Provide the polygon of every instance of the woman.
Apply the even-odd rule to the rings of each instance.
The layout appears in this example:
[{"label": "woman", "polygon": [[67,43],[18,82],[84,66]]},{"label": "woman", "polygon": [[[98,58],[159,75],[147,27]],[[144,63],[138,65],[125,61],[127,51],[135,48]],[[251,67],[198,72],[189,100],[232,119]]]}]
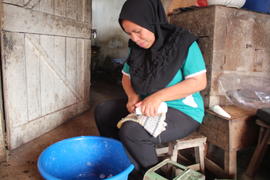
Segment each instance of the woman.
[{"label": "woman", "polygon": [[[134,160],[142,167],[146,170],[158,163],[155,147],[157,144],[166,143],[186,136],[196,130],[202,121],[204,114],[204,107],[202,98],[199,92],[206,87],[206,71],[204,61],[200,50],[196,41],[196,37],[184,29],[168,24],[163,7],[160,0],[127,0],[123,6],[119,18],[119,22],[124,32],[128,34],[130,38],[129,43],[130,53],[124,66],[123,71],[122,84],[128,98],[126,106],[129,113],[134,112],[135,108],[140,107],[143,114],[147,116],[155,116],[161,102],[166,102],[169,108],[166,117],[167,128],[156,138],[151,135],[138,123],[129,121],[124,123],[119,132],[119,137]],[[97,122],[100,132],[102,132],[102,126],[107,123]],[[115,127],[115,123],[121,119],[114,118],[111,127]],[[119,113],[122,117],[125,113]],[[125,110],[120,111],[125,112]]]}]

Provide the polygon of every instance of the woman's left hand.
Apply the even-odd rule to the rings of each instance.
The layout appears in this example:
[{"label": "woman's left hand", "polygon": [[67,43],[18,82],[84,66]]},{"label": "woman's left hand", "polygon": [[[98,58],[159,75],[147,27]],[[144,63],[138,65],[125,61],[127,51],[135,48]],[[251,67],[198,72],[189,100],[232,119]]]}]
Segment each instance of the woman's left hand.
[{"label": "woman's left hand", "polygon": [[154,95],[151,95],[141,101],[134,106],[138,107],[142,108],[141,109],[142,114],[146,116],[156,116],[158,113],[158,109],[162,101],[157,97],[153,94]]}]

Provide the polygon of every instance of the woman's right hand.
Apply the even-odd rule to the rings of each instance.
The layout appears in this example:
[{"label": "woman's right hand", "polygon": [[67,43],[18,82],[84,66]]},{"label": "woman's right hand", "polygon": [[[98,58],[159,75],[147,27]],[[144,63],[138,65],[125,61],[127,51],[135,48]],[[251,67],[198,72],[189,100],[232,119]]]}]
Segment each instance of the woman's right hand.
[{"label": "woman's right hand", "polygon": [[136,106],[135,105],[140,101],[140,97],[136,94],[135,96],[135,94],[133,95],[129,97],[128,96],[128,101],[126,106],[128,110],[130,113],[134,113],[135,111]]}]

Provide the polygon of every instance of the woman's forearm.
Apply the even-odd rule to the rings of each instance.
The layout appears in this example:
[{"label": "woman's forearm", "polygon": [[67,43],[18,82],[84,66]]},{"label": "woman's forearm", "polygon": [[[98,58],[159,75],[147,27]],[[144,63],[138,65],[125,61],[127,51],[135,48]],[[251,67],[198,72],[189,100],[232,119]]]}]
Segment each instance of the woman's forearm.
[{"label": "woman's forearm", "polygon": [[130,78],[126,75],[123,75],[122,80],[122,85],[125,92],[128,98],[128,101],[126,106],[129,112],[131,113],[135,111],[136,105],[140,100],[140,96],[135,92],[131,84]]},{"label": "woman's forearm", "polygon": [[131,84],[130,78],[126,75],[123,74],[122,79],[122,85],[125,92],[128,97],[129,98],[134,96],[138,96],[134,90]]},{"label": "woman's forearm", "polygon": [[206,73],[204,73],[197,76],[189,78],[173,86],[165,88],[151,95],[151,96],[155,96],[155,98],[157,98],[161,101],[168,101],[172,100],[179,99],[186,97],[196,92],[203,90],[206,86],[207,82],[206,77]]}]

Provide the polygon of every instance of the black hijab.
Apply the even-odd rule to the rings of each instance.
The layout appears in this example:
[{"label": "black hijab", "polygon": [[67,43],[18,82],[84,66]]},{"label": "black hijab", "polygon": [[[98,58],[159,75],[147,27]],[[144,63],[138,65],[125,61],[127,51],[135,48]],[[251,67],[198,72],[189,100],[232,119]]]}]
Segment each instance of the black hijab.
[{"label": "black hijab", "polygon": [[184,63],[186,58],[189,46],[197,39],[193,34],[179,27],[168,23],[162,3],[158,0],[127,0],[123,6],[119,18],[119,22],[121,26],[122,20],[128,20],[147,29],[155,34],[155,42],[149,49],[145,49],[138,46],[133,41],[129,40],[130,54],[127,59],[127,63],[130,67],[131,82],[134,89],[139,95],[148,95],[166,87]]}]

